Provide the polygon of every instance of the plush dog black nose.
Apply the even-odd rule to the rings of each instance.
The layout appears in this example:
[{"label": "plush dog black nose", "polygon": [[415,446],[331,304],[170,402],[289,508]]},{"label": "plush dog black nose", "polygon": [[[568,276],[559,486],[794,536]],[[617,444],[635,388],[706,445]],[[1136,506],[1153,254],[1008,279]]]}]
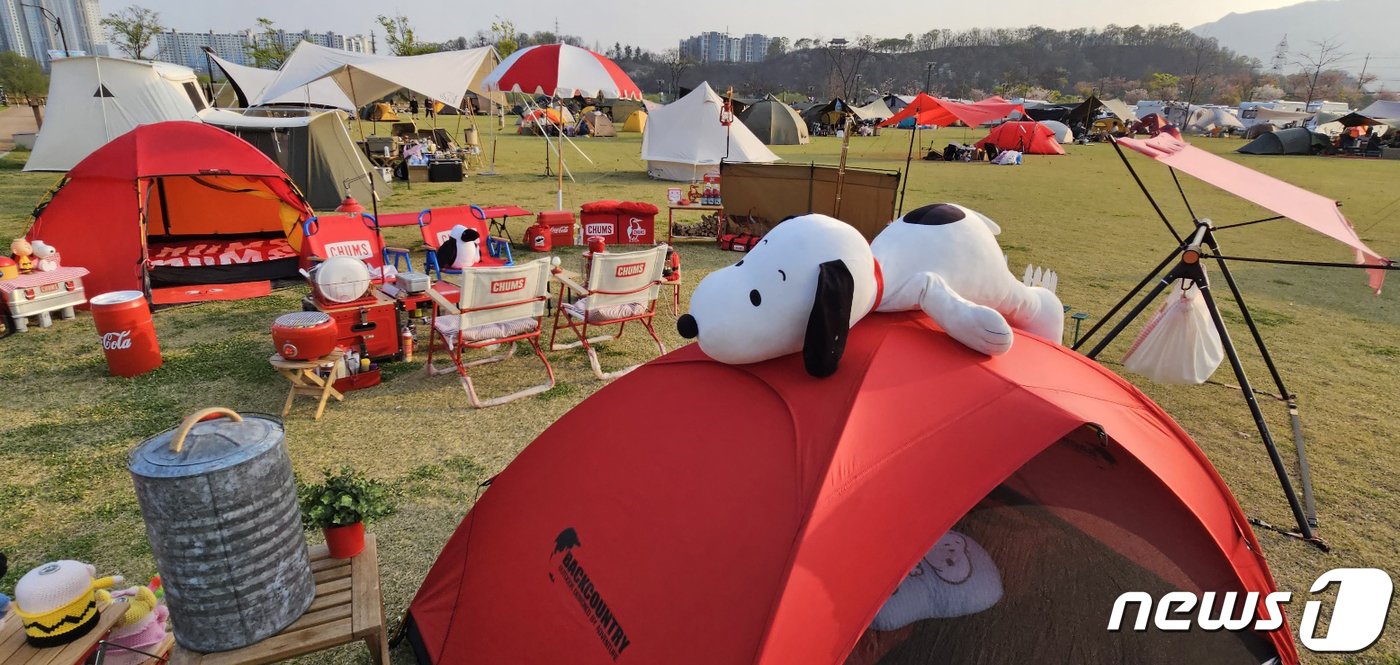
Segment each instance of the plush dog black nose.
[{"label": "plush dog black nose", "polygon": [[689,314],[683,314],[677,321],[677,330],[682,337],[688,339],[695,339],[698,335],[698,324],[695,318]]}]

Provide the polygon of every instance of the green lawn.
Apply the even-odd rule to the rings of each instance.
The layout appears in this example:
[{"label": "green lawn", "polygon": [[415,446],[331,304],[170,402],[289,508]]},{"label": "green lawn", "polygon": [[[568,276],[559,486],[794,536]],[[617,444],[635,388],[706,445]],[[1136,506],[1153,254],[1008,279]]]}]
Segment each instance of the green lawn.
[{"label": "green lawn", "polygon": [[[4,339],[0,378],[7,394],[0,429],[0,549],[11,556],[11,573],[0,584],[6,590],[31,566],[50,559],[77,558],[137,580],[155,573],[124,459],[132,446],[202,406],[223,405],[245,411],[278,412],[285,386],[263,362],[270,350],[267,328],[277,314],[298,309],[304,289],[294,287],[261,299],[164,309],[155,315],[166,366],[135,380],[108,377],[89,316]],[[1395,451],[1400,395],[1391,381],[1400,369],[1400,283],[1380,297],[1371,295],[1358,271],[1250,265],[1235,270],[1290,388],[1300,395],[1324,537],[1334,546],[1330,554],[1270,532],[1259,533],[1280,586],[1298,596],[1290,606],[1296,628],[1306,590],[1321,572],[1346,565],[1400,571],[1400,462]],[[304,400],[286,421],[292,460],[301,475],[346,462],[393,483],[402,493],[400,513],[378,524],[385,598],[391,618],[400,615],[442,545],[471,504],[477,483],[500,470],[545,427],[599,387],[579,352],[552,353],[560,385],[549,393],[485,411],[471,411],[455,378],[424,378],[419,362],[389,365],[383,386],[352,394],[316,422]],[[914,162],[906,208],[938,201],[962,202],[991,216],[1005,229],[1000,239],[1015,268],[1031,262],[1059,270],[1062,301],[1096,319],[1173,246],[1109,145],[1068,146],[1068,157],[1028,157],[1019,169],[977,164]],[[1197,439],[1251,515],[1284,526],[1292,519],[1239,394],[1220,387],[1163,387],[1134,379]],[[1400,161],[1294,157],[1234,157],[1253,167],[1340,200],[1364,239],[1381,252],[1400,256]],[[498,177],[473,176],[461,184],[396,185],[382,211],[407,211],[440,204],[511,203],[538,210],[554,206],[554,180],[543,178],[542,139],[501,134],[496,145]],[[566,208],[597,199],[639,199],[661,204],[669,184],[647,180],[639,154],[639,134],[577,141],[592,163],[570,150],[568,160],[578,181],[567,186]],[[1343,262],[1350,256],[1343,246],[1286,221],[1227,232],[1228,252]],[[57,176],[19,173],[26,153],[16,151],[0,164],[0,239],[19,235],[27,226],[30,211]],[[894,131],[851,142],[852,165],[902,170],[908,134]],[[1258,209],[1187,178],[1184,183],[1198,213],[1223,223],[1264,217]],[[735,259],[705,243],[681,246],[687,293],[704,273]],[[1176,221],[1188,219],[1165,170],[1142,159],[1133,160]],[[776,151],[790,161],[835,163],[841,144],[827,137]],[[524,360],[483,369],[479,386],[489,392],[527,384]],[[644,336],[632,336],[603,355],[614,366],[648,358]],[[1389,631],[1378,648],[1347,662],[1376,663],[1400,660],[1400,633]],[[1268,417],[1291,465],[1287,418],[1282,404],[1265,402]],[[367,662],[362,650],[347,649],[306,662]],[[419,246],[416,228],[389,230],[392,243]],[[1241,144],[1233,139],[1198,139],[1195,144],[1225,153]],[[941,130],[927,142],[979,137],[974,130]],[[657,325],[670,348],[682,344],[668,316]],[[1268,376],[1251,351],[1246,366],[1261,389]],[[1114,367],[1136,328],[1103,357]],[[582,265],[576,249],[556,251],[568,268]],[[658,423],[675,406],[656,403]],[[518,239],[528,222],[516,221],[511,230]]]}]

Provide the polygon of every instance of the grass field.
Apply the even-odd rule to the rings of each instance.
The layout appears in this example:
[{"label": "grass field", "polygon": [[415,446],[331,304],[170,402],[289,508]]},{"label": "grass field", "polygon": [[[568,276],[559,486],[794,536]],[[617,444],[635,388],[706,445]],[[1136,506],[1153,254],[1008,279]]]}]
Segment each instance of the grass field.
[{"label": "grass field", "polygon": [[[164,309],[155,315],[166,365],[134,380],[108,377],[89,316],[0,340],[0,382],[6,394],[0,436],[0,550],[10,555],[11,571],[0,586],[9,590],[24,571],[46,559],[77,558],[137,580],[155,573],[125,462],[128,449],[204,405],[275,414],[285,396],[284,384],[263,362],[270,350],[267,329],[275,315],[297,309],[304,289],[293,287],[260,299]],[[1392,382],[1400,367],[1400,286],[1374,297],[1357,271],[1237,264],[1237,277],[1290,388],[1300,396],[1323,535],[1333,546],[1330,554],[1268,531],[1258,532],[1280,586],[1298,597],[1289,607],[1296,628],[1306,590],[1320,573],[1352,565],[1400,572],[1400,462],[1396,449],[1400,393]],[[346,463],[393,483],[402,494],[399,513],[376,525],[389,616],[400,615],[438,551],[471,504],[477,483],[498,472],[549,424],[599,387],[580,352],[552,353],[560,385],[549,393],[485,411],[472,411],[453,377],[424,378],[418,362],[387,365],[384,385],[350,395],[315,422],[302,401],[286,421],[293,464],[302,475]],[[1092,323],[1174,245],[1109,145],[1068,146],[1068,157],[1028,157],[1019,169],[980,164],[914,162],[906,207],[952,200],[978,209],[1002,224],[1001,241],[1014,266],[1045,265],[1060,271],[1060,297]],[[1287,526],[1292,519],[1247,411],[1237,393],[1221,387],[1164,387],[1130,376],[1196,438],[1251,516]],[[1250,166],[1339,200],[1365,240],[1382,253],[1400,254],[1400,161],[1235,156]],[[408,211],[439,204],[512,203],[536,210],[554,206],[554,181],[541,177],[545,152],[540,138],[499,135],[495,177],[474,176],[459,184],[396,185],[381,210]],[[639,157],[640,136],[578,140],[593,162],[568,154],[577,182],[567,186],[566,209],[597,198],[663,201],[667,184],[648,180]],[[1272,222],[1225,233],[1226,251],[1242,254],[1344,262],[1350,255],[1343,246],[1288,222]],[[19,172],[26,153],[14,153],[0,161],[0,239],[18,236],[27,227],[30,211],[57,176]],[[1199,215],[1224,223],[1265,217],[1254,207],[1188,178],[1183,183]],[[902,170],[908,134],[896,131],[851,142],[852,165]],[[704,273],[735,259],[709,244],[682,245],[687,294]],[[1165,170],[1138,158],[1134,162],[1173,218],[1183,225],[1189,218]],[[833,138],[775,150],[791,162],[835,163],[841,145]],[[487,392],[510,388],[535,378],[517,372],[524,363],[502,363],[480,373]],[[626,342],[605,348],[605,363],[620,365],[649,358],[644,338],[630,335]],[[1400,632],[1388,631],[1379,647],[1345,662],[1400,663]],[[1291,466],[1287,416],[1281,403],[1263,403]],[[1257,386],[1270,387],[1242,326],[1234,328]],[[306,662],[368,662],[361,649],[344,649]],[[388,230],[390,243],[418,247],[416,228]],[[924,143],[978,138],[968,130],[940,130]],[[1198,139],[1196,144],[1221,153],[1239,146],[1237,139]],[[657,321],[669,348],[682,344],[667,314]],[[1135,327],[1103,358],[1115,362],[1136,332]],[[582,266],[577,250],[558,250],[567,268]],[[654,411],[660,428],[666,409],[658,402]],[[527,222],[515,222],[511,231],[519,239]],[[395,662],[412,660],[401,650]]]}]

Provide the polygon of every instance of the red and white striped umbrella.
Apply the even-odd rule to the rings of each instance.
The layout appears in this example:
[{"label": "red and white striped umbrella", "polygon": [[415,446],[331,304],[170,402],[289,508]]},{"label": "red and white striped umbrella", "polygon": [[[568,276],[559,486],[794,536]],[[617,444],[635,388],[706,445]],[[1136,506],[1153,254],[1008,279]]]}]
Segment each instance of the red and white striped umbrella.
[{"label": "red and white striped umbrella", "polygon": [[640,89],[617,64],[604,56],[586,49],[564,44],[528,46],[511,54],[484,79],[483,86],[487,91],[518,92],[564,98],[577,96],[640,99],[642,95]]}]

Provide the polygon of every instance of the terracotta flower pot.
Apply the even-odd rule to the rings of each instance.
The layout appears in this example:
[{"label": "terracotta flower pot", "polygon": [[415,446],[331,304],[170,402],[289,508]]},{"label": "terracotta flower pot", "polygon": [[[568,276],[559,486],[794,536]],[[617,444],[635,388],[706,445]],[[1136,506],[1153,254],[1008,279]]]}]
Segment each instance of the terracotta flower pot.
[{"label": "terracotta flower pot", "polygon": [[338,559],[349,559],[359,554],[364,549],[364,525],[361,521],[348,525],[324,528],[323,531],[328,548],[330,557]]}]

